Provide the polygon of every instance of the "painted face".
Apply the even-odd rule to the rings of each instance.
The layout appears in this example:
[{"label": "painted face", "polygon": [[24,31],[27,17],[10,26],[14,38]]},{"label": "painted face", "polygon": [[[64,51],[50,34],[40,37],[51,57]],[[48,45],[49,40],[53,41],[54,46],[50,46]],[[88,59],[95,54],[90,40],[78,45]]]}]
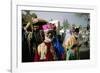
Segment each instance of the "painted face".
[{"label": "painted face", "polygon": [[50,30],[46,32],[45,35],[45,41],[48,42],[52,42],[54,35],[53,30]]},{"label": "painted face", "polygon": [[55,36],[55,32],[54,29],[55,31],[54,26],[55,28],[54,24],[49,23],[42,26],[42,27],[45,33],[45,41],[47,42],[51,42],[52,41],[54,36]]}]

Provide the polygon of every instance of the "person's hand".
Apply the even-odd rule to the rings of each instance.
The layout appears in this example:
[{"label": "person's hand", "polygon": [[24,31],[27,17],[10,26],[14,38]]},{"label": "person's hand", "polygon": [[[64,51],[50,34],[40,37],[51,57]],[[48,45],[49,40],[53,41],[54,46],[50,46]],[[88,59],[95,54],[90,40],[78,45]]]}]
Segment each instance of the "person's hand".
[{"label": "person's hand", "polygon": [[24,28],[25,32],[27,30],[25,26]]},{"label": "person's hand", "polygon": [[38,19],[36,18],[32,18],[32,22],[34,23],[37,23],[38,21]]}]

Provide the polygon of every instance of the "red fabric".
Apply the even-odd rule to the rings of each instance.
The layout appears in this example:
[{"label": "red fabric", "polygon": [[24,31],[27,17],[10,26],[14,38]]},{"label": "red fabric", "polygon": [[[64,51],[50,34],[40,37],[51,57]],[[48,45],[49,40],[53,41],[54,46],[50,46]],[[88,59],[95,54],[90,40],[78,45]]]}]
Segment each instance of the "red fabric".
[{"label": "red fabric", "polygon": [[47,47],[47,51],[46,58],[47,61],[52,61],[53,59],[53,55],[50,50],[51,49],[50,46],[51,48],[51,43],[45,43]]},{"label": "red fabric", "polygon": [[63,59],[64,61],[64,57],[65,57],[63,53],[61,56],[62,61]]},{"label": "red fabric", "polygon": [[34,57],[34,61],[40,61],[40,57],[37,51],[36,52]]},{"label": "red fabric", "polygon": [[51,48],[51,43],[45,43],[47,47],[47,51],[46,58],[45,60],[40,60],[40,56],[36,50],[36,52],[34,57],[34,61],[37,61],[35,62],[40,61],[53,61],[53,55],[50,50],[51,49],[50,46]]}]

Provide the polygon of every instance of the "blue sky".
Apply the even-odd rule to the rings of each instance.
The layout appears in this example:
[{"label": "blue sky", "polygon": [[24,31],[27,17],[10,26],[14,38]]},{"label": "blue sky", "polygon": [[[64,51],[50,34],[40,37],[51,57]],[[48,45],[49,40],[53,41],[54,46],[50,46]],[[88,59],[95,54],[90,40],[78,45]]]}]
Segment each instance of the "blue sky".
[{"label": "blue sky", "polygon": [[[33,13],[38,14],[36,15],[40,18],[46,19],[44,20],[50,21],[51,19],[55,20],[59,20],[62,26],[63,21],[66,20],[67,20],[69,24],[83,25],[83,26],[88,24],[87,20],[87,16],[86,18],[87,15],[79,16],[78,14],[81,14],[79,13],[65,12],[55,12],[41,11],[32,11],[29,13]],[[89,14],[88,13],[88,15],[89,15]]]}]

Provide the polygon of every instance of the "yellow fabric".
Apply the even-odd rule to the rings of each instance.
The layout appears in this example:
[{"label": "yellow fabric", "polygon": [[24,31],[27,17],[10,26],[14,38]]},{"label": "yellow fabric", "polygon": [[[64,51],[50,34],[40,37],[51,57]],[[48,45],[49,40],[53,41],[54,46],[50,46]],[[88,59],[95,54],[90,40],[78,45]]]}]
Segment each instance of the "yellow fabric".
[{"label": "yellow fabric", "polygon": [[72,35],[66,40],[65,41],[63,45],[65,49],[69,48],[68,49],[75,44],[78,44],[78,41],[76,40],[74,35]]}]

